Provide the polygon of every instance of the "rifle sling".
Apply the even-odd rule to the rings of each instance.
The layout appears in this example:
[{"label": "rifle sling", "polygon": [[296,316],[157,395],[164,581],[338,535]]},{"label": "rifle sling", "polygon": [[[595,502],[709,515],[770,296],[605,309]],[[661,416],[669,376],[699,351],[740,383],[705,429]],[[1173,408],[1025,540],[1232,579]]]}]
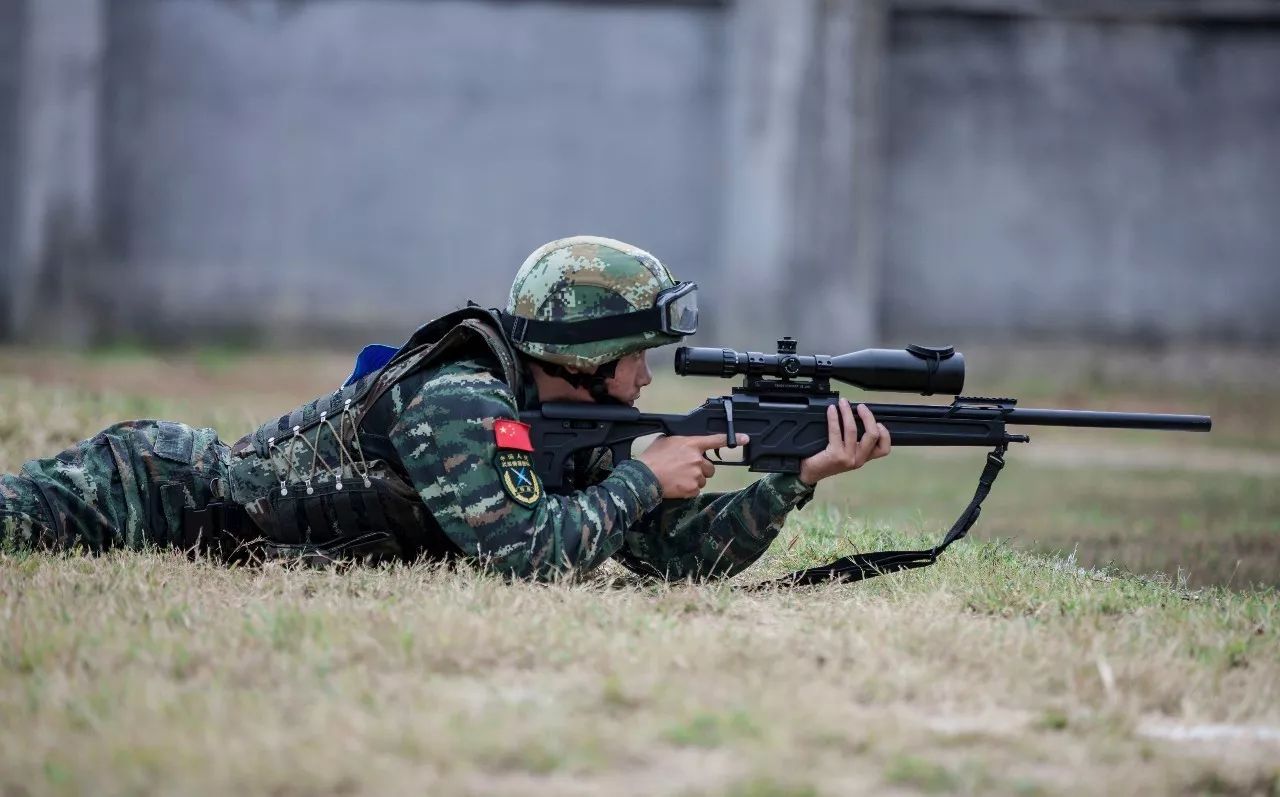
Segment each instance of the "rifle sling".
[{"label": "rifle sling", "polygon": [[828,564],[794,572],[787,576],[757,584],[755,588],[771,586],[790,587],[822,584],[832,582],[851,583],[898,571],[924,567],[934,564],[939,556],[954,542],[964,537],[980,516],[982,504],[1004,465],[1005,446],[999,446],[989,453],[976,490],[970,502],[952,526],[940,544],[930,549],[911,551],[887,551],[843,557]]}]

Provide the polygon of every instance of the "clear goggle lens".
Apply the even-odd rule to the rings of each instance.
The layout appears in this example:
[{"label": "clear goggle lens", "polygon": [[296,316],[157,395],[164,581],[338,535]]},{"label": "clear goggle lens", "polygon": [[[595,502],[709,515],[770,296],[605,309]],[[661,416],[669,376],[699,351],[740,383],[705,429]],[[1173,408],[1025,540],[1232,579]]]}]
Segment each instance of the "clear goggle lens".
[{"label": "clear goggle lens", "polygon": [[685,282],[668,289],[658,296],[657,304],[662,310],[663,332],[672,335],[691,335],[697,332],[699,318],[696,283]]}]

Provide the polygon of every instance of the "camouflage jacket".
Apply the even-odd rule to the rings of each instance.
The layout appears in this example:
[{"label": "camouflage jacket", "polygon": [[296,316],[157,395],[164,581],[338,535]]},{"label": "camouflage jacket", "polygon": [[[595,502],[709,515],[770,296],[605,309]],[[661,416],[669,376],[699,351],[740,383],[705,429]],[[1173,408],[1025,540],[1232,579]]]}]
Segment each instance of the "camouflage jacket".
[{"label": "camouflage jacket", "polygon": [[771,475],[736,493],[703,495],[694,499],[663,501],[656,477],[645,465],[631,459],[612,467],[604,450],[578,464],[573,493],[542,496],[534,502],[522,501],[505,486],[494,423],[517,417],[518,411],[535,405],[530,395],[521,403],[483,360],[453,362],[400,384],[391,394],[394,418],[388,437],[425,505],[448,537],[467,554],[500,571],[523,576],[548,576],[567,570],[587,571],[613,556],[635,571],[673,579],[727,576],[741,571],[760,557],[777,535],[788,511],[812,494],[810,489],[791,476]]},{"label": "camouflage jacket", "polygon": [[[541,578],[591,570],[612,556],[633,570],[670,579],[722,577],[739,572],[760,557],[779,532],[787,513],[813,495],[795,476],[771,475],[738,492],[663,502],[657,478],[643,463],[628,460],[613,467],[605,450],[576,462],[571,492],[559,496],[519,487],[514,482],[531,477],[521,451],[503,448],[499,436],[502,425],[538,403],[531,380],[523,378],[518,359],[474,312],[467,335],[454,328],[443,339],[450,350],[424,359],[420,352],[395,359],[368,385],[355,385],[342,392],[315,401],[247,436],[233,447],[228,476],[230,497],[244,506],[276,551],[287,554],[317,547],[356,554],[405,557],[462,555],[508,575]],[[437,328],[426,339],[442,336]]]}]

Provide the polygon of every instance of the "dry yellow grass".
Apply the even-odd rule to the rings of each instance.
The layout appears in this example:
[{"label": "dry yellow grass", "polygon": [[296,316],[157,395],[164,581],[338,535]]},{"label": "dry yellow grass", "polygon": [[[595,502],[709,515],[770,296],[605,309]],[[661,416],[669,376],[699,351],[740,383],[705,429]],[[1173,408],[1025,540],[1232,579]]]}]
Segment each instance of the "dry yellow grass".
[{"label": "dry yellow grass", "polygon": [[[1061,557],[1030,553],[993,539],[997,517],[1016,511],[1028,545],[1049,533],[1130,534],[1174,548],[1242,505],[1223,530],[1261,542],[1263,562],[1276,563],[1274,475],[1196,471],[1192,465],[1112,467],[1097,479],[1075,465],[1022,462],[1015,457],[971,540],[955,546],[937,567],[850,586],[750,593],[725,585],[655,585],[610,570],[584,584],[508,584],[486,576],[425,566],[323,571],[284,568],[228,569],[166,553],[120,554],[90,559],[44,555],[0,556],[0,794],[312,793],[793,795],[887,793],[997,793],[1280,794],[1280,600],[1273,589],[1191,588],[1173,579],[1084,569]],[[149,397],[130,392],[119,363],[57,357],[36,368],[27,354],[0,359],[0,469],[53,450],[123,416],[159,416],[212,424],[230,437],[340,378],[346,362],[319,357],[257,394],[248,361],[177,363],[129,357],[135,376],[157,379]],[[870,468],[820,492],[820,504],[796,515],[767,559],[738,581],[751,581],[858,549],[931,542],[973,487],[971,462],[894,456],[878,477]],[[1189,517],[1144,535],[1144,513],[1169,500]],[[1091,517],[1063,500],[1102,493]],[[1211,487],[1178,499],[1179,489],[1204,483]]]},{"label": "dry yellow grass", "polygon": [[[846,794],[899,790],[984,793],[1167,792],[1267,793],[1277,784],[1277,740],[1263,738],[1280,726],[1280,618],[1274,594],[1183,593],[1167,585],[1066,569],[992,545],[969,545],[934,570],[859,585],[759,594],[718,586],[656,586],[601,579],[586,585],[534,586],[424,567],[322,572],[270,568],[232,571],[167,555],[118,555],[92,560],[40,556],[0,560],[3,631],[0,640],[0,782],[9,793],[393,793]],[[1229,724],[1236,735],[1215,743],[1170,741],[1154,735],[1172,728],[1193,731],[1208,724]],[[811,523],[841,530],[843,519],[825,517]]]}]

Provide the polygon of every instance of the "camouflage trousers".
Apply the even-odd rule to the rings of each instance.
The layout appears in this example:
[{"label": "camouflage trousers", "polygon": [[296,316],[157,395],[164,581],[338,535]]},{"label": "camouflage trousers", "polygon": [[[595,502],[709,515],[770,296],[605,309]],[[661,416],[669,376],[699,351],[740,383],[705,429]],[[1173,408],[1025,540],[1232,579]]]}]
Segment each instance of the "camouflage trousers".
[{"label": "camouflage trousers", "polygon": [[121,422],[51,458],[27,461],[18,474],[0,476],[0,551],[35,548],[99,552],[114,548],[140,549],[152,546],[166,546],[180,538],[184,508],[202,508],[215,497],[213,492],[226,474],[229,451],[214,430],[161,421]]}]

